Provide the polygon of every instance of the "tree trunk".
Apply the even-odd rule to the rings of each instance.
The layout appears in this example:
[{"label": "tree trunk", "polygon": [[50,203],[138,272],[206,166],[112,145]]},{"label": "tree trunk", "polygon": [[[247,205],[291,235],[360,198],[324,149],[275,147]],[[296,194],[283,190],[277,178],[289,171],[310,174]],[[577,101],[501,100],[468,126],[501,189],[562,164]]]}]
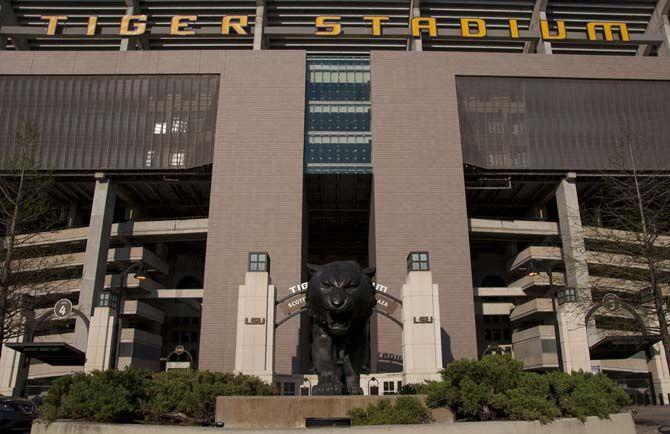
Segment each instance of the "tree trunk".
[{"label": "tree trunk", "polygon": [[6,329],[7,325],[5,324],[6,314],[6,307],[9,294],[9,281],[12,256],[14,252],[19,209],[22,197],[25,172],[22,170],[12,212],[5,239],[7,244],[6,249],[6,254],[4,260],[2,272],[0,275],[0,355],[1,357],[5,340],[8,334]]}]

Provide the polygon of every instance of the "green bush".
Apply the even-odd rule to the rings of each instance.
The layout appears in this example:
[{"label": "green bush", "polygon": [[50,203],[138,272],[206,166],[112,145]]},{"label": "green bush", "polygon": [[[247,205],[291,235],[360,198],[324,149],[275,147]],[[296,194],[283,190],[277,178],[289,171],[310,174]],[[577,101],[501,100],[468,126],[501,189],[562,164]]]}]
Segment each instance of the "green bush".
[{"label": "green bush", "polygon": [[150,372],[133,370],[123,371],[108,370],[103,372],[98,371],[90,374],[78,374],[71,376],[65,376],[55,380],[44,401],[42,411],[45,417],[50,420],[63,418],[99,422],[129,422],[143,418],[140,412],[140,402],[147,398],[146,392],[150,379]]},{"label": "green bush", "polygon": [[431,380],[426,383],[409,383],[402,385],[399,391],[399,395],[413,395],[426,394]]},{"label": "green bush", "polygon": [[588,416],[598,416],[604,418],[629,404],[629,398],[619,386],[606,376],[580,372],[571,374],[560,372],[552,372],[548,374],[540,374],[523,371],[523,364],[506,355],[488,355],[479,361],[463,360],[451,362],[442,372],[443,381],[426,384],[428,398],[427,402],[430,407],[450,407],[457,417],[478,420],[507,419],[514,420],[538,420],[544,423],[559,417],[576,417],[582,420]]},{"label": "green bush", "polygon": [[371,404],[366,408],[351,409],[348,413],[352,421],[352,425],[385,425],[408,424],[419,424],[428,423],[433,420],[430,410],[425,407],[421,401],[414,397],[408,396],[400,396],[393,405],[389,400],[382,400],[377,404]]},{"label": "green bush", "polygon": [[202,425],[210,425],[214,423],[215,400],[217,396],[252,395],[272,395],[272,388],[258,378],[249,376],[205,371],[179,370],[154,374],[148,389],[148,399],[142,403],[142,408],[145,419],[150,422],[164,422],[169,414],[180,413],[194,423]]},{"label": "green bush", "polygon": [[629,397],[621,387],[604,375],[594,375],[581,372],[568,375],[558,372],[554,372],[547,375],[550,391],[563,416],[568,417],[576,417],[582,419],[587,416],[597,416],[603,418],[620,410],[631,403]]},{"label": "green bush", "polygon": [[273,389],[256,377],[201,371],[183,370],[155,373],[146,371],[130,370],[119,371],[109,370],[63,377],[56,379],[44,400],[41,410],[43,415],[47,420],[62,419],[71,419],[98,422],[128,423],[135,421],[163,422],[170,421],[198,424],[212,424],[214,420],[215,402],[216,396],[231,395],[270,395]]}]

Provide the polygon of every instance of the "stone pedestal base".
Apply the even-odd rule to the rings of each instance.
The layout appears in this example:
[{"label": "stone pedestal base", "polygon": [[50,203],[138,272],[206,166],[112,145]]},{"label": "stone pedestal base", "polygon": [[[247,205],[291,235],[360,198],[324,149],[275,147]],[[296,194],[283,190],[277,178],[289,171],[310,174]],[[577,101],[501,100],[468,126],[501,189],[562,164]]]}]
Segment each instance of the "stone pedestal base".
[{"label": "stone pedestal base", "polygon": [[[304,428],[306,418],[337,418],[348,417],[347,412],[354,408],[363,408],[383,400],[395,401],[398,397],[397,395],[381,396],[281,396],[253,397],[235,396],[217,397],[216,406],[216,422],[224,422],[226,428]],[[437,421],[453,421],[453,417],[449,411],[444,409],[433,415]],[[424,401],[426,396],[417,396]]]}]

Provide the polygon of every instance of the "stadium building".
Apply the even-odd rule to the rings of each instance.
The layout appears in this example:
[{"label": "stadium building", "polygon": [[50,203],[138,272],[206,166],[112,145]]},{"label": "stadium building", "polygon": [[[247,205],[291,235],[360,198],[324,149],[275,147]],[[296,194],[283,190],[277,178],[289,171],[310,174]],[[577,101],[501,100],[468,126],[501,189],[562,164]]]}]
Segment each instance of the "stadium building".
[{"label": "stadium building", "polygon": [[670,104],[670,1],[456,0],[319,1],[311,0],[123,0],[73,1],[0,0],[0,171],[9,177],[18,126],[27,122],[38,131],[37,160],[55,179],[51,192],[68,216],[57,230],[29,236],[25,245],[58,249],[58,257],[44,263],[55,289],[31,315],[49,324],[6,342],[0,362],[0,394],[39,393],[56,377],[74,372],[131,367],[159,370],[189,364],[200,369],[254,374],[275,383],[280,394],[307,394],[316,381],[309,359],[310,319],[302,313],[307,265],[350,259],[375,267],[379,305],[371,325],[370,373],[361,380],[366,393],[396,393],[403,384],[429,379],[455,358],[477,358],[490,351],[508,351],[528,369],[605,372],[633,392],[669,399],[670,379],[660,338],[652,333],[636,334],[607,327],[605,295],[641,285],[618,277],[616,264],[602,258],[595,228],[583,222],[579,211],[591,210],[603,175],[620,173],[610,156],[626,133],[634,134],[644,171],[661,175],[669,170]]}]

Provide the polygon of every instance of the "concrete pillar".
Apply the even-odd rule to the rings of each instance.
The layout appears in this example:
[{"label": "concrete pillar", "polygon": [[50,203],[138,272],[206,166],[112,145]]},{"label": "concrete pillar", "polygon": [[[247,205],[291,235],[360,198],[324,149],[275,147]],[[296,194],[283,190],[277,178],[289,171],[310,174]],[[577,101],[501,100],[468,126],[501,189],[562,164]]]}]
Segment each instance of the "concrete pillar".
[{"label": "concrete pillar", "polygon": [[[670,55],[670,22],[667,14],[670,12],[670,0],[658,0],[645,32],[656,33],[661,37],[662,42],[658,48],[658,56],[663,57]],[[652,52],[652,46],[648,45],[641,45],[638,49],[638,55],[647,56]]]},{"label": "concrete pillar", "polygon": [[253,50],[261,50],[266,48],[264,32],[265,20],[265,0],[257,0],[256,5],[256,13],[255,20],[254,37]]},{"label": "concrete pillar", "polygon": [[[143,37],[125,37],[127,38],[122,38],[119,49],[120,51],[137,50],[149,50],[150,48],[149,43],[147,39]],[[125,0],[126,8],[126,15],[138,15],[142,14],[142,9],[139,3],[139,0]]]},{"label": "concrete pillar", "polygon": [[670,404],[670,373],[668,370],[664,346],[662,342],[657,342],[651,349],[651,358],[647,364],[652,377],[657,401],[658,399],[658,395],[662,394],[664,403]]},{"label": "concrete pillar", "polygon": [[[539,54],[545,54],[549,55],[553,54],[553,51],[551,42],[540,39],[538,45],[537,43],[536,52]],[[547,20],[547,15],[545,11],[541,11],[538,15],[540,20]]]},{"label": "concrete pillar", "polygon": [[402,336],[403,372],[403,383],[422,383],[429,379],[439,381],[441,378],[439,372],[443,369],[442,358],[441,329],[438,285],[433,283],[431,271],[412,271],[407,274],[406,282],[402,289],[403,330]]},{"label": "concrete pillar", "polygon": [[[533,11],[531,16],[529,30],[539,33],[540,31],[540,20],[547,20],[546,11],[549,0],[535,0]],[[552,54],[551,47],[551,43],[541,39],[534,41],[529,41],[524,44],[524,53],[529,53]]]},{"label": "concrete pillar", "polygon": [[[91,316],[99,294],[104,285],[113,217],[115,202],[115,193],[109,180],[101,175],[96,175],[96,183],[91,214],[82,275],[80,283],[79,308],[87,317]],[[83,351],[87,348],[88,333],[82,319],[76,320],[74,345]]]},{"label": "concrete pillar", "polygon": [[113,362],[112,358],[113,348],[114,333],[116,325],[116,312],[114,307],[96,307],[92,317],[87,341],[86,354],[85,372],[90,372],[96,370],[106,370],[113,367]]},{"label": "concrete pillar", "polygon": [[[27,370],[25,364],[25,357],[23,354],[13,350],[3,345],[2,352],[0,359],[0,395],[17,397],[22,395],[24,383],[27,375]],[[25,335],[8,339],[8,342],[12,343],[25,342]]]},{"label": "concrete pillar", "polygon": [[567,302],[558,307],[558,319],[564,372],[581,371],[591,372],[589,348],[585,321],[584,302],[591,299],[585,246],[583,236],[577,191],[574,173],[570,173],[560,184],[556,193],[563,258],[565,265],[565,287],[569,289],[575,289],[579,303],[573,303]]},{"label": "concrete pillar", "polygon": [[121,328],[120,338],[117,351],[118,353],[116,365],[117,369],[122,370],[127,368],[142,369],[146,369],[152,371],[159,371],[161,354],[162,338],[161,334],[156,334],[136,328]]},{"label": "concrete pillar", "polygon": [[245,284],[239,286],[238,308],[237,313],[238,317],[236,338],[235,371],[250,375],[254,375],[271,384],[273,380],[275,316],[275,306],[276,294],[275,287],[269,284],[269,272],[247,272],[245,278]]},{"label": "concrete pillar", "polygon": [[417,37],[413,37],[411,31],[412,33],[411,23],[413,18],[421,16],[420,5],[420,0],[411,0],[410,8],[409,13],[409,26],[408,49],[410,51],[422,51],[422,36]]}]

